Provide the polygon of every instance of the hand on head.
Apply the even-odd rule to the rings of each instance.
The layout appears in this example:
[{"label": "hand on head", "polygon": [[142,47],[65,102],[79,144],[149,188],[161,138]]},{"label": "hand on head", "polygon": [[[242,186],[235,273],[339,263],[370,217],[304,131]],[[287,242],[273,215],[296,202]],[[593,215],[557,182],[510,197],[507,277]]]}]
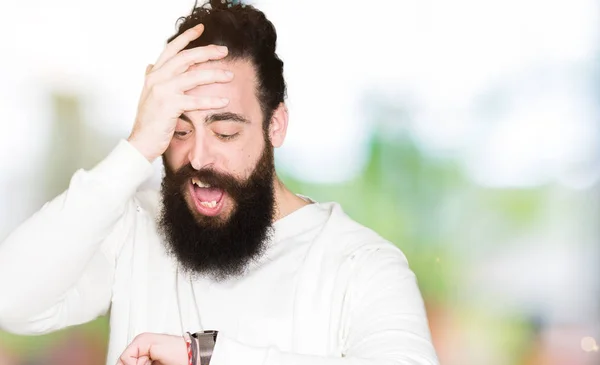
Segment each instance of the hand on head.
[{"label": "hand on head", "polygon": [[145,82],[140,98],[134,127],[128,139],[131,144],[141,152],[143,156],[152,161],[164,153],[171,141],[177,121],[180,115],[187,111],[215,109],[223,108],[228,105],[229,99],[217,96],[191,96],[184,92],[201,85],[230,82],[233,78],[233,73],[220,69],[197,69],[191,70],[190,66],[208,61],[222,59],[228,55],[227,47],[212,45],[183,50],[189,43],[201,36],[205,27],[201,24],[184,32],[168,44],[154,65],[149,65],[146,70]]}]

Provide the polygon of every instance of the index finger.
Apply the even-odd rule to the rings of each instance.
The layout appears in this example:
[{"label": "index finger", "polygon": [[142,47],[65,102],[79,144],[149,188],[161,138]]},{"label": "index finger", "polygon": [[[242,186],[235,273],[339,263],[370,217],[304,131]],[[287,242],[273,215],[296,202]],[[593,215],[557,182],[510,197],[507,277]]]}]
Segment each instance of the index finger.
[{"label": "index finger", "polygon": [[196,39],[203,33],[204,29],[204,24],[199,24],[187,30],[178,36],[170,42],[167,45],[155,63],[154,68],[159,68],[167,61],[173,57],[186,47],[190,42]]}]

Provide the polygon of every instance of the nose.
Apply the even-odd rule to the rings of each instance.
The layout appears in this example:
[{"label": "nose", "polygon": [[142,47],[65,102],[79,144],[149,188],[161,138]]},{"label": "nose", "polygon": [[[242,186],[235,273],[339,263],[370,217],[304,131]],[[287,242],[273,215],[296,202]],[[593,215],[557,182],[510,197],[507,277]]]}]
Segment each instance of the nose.
[{"label": "nose", "polygon": [[189,161],[191,165],[195,170],[199,170],[209,165],[214,164],[214,157],[208,144],[204,133],[195,133],[194,138],[193,145],[190,150],[188,156]]}]

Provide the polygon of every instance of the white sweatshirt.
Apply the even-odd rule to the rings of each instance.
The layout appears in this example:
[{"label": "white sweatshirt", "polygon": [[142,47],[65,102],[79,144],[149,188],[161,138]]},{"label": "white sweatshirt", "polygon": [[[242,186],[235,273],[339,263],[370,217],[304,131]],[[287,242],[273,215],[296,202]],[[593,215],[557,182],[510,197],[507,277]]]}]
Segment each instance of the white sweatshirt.
[{"label": "white sweatshirt", "polygon": [[0,328],[19,334],[42,334],[90,321],[110,311],[110,338],[107,364],[112,365],[137,334],[147,332],[175,334],[211,329],[220,331],[210,365],[392,365],[439,364],[432,344],[423,302],[414,275],[401,251],[372,231],[350,219],[336,203],[313,203],[274,223],[275,235],[264,256],[252,263],[243,277],[220,282],[203,279],[192,280],[179,273],[176,260],[167,254],[155,223],[160,204],[158,192],[138,191],[138,187],[152,175],[152,165],[123,139],[105,160],[89,171],[80,170],[74,174],[67,191],[50,202],[15,230],[0,246]]}]

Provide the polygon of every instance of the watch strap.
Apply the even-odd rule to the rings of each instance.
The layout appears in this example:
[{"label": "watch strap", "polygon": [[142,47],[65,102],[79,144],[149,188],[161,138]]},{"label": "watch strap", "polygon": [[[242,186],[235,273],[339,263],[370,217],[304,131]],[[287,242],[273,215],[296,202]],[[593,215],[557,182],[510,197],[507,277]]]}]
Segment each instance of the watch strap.
[{"label": "watch strap", "polygon": [[218,331],[206,331],[202,332],[198,332],[193,335],[197,340],[198,344],[198,353],[200,361],[200,365],[209,365],[213,352],[216,342]]}]

